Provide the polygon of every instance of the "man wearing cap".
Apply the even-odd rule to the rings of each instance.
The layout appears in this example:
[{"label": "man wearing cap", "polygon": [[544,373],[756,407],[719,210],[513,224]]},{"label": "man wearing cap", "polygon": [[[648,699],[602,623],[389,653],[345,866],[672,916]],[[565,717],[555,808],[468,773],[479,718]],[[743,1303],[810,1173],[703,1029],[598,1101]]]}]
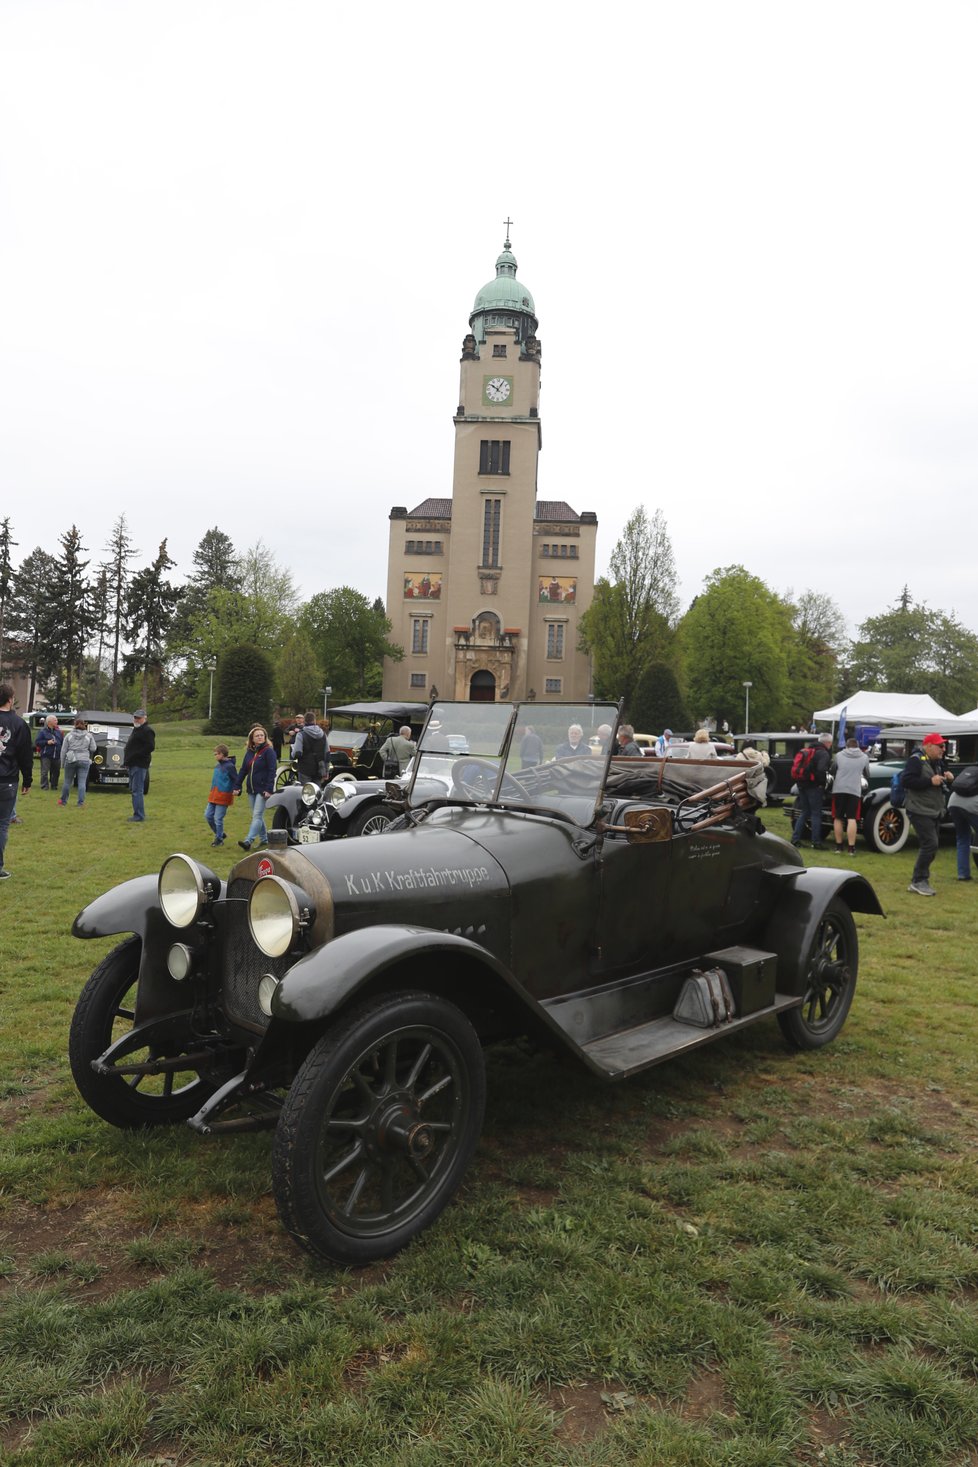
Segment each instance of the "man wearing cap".
[{"label": "man wearing cap", "polygon": [[655,748],[655,753],[656,757],[663,758],[667,756],[668,750],[673,736],[671,728],[665,728],[662,734],[656,739]]},{"label": "man wearing cap", "polygon": [[930,867],[938,848],[940,824],[945,811],[945,790],[953,781],[953,776],[944,763],[945,739],[937,732],[925,735],[920,749],[913,752],[904,765],[903,782],[906,792],[905,808],[918,839],[918,854],[908,892],[931,897],[937,893],[929,883]]},{"label": "man wearing cap", "polygon": [[804,777],[796,782],[798,791],[795,804],[796,817],[792,835],[792,843],[796,848],[800,847],[806,821],[810,821],[812,849],[822,849],[823,798],[831,757],[832,734],[827,732],[821,735],[816,743]]},{"label": "man wearing cap", "polygon": [[144,823],[145,817],[144,795],[148,782],[152,754],[155,748],[155,732],[148,723],[145,709],[138,709],[133,715],[133,731],[126,745],[126,764],[128,769],[133,812],[126,823]]}]

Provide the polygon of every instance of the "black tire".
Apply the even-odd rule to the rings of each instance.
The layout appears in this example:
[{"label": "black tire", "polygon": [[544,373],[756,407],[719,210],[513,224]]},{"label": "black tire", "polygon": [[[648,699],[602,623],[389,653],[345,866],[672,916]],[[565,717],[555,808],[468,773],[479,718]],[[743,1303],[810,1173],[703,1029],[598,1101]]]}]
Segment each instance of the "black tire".
[{"label": "black tire", "polygon": [[[182,1122],[195,1113],[216,1087],[202,1079],[195,1069],[140,1078],[96,1074],[91,1064],[115,1041],[132,1027],[142,939],[132,936],[112,950],[91,974],[80,995],[71,1024],[69,1040],[69,1060],[76,1086],[89,1107],[105,1120],[123,1129],[136,1129]],[[159,1056],[163,1051],[160,1047],[134,1052],[129,1061]]]},{"label": "black tire", "polygon": [[485,1066],[480,1042],[468,1020],[454,1005],[434,995],[412,992],[378,997],[355,1009],[319,1040],[302,1065],[286,1097],[275,1134],[272,1163],[273,1189],[282,1223],[299,1245],[315,1256],[346,1266],[360,1266],[397,1252],[436,1219],[458,1189],[481,1131],[485,1100]]},{"label": "black tire", "polygon": [[903,849],[909,838],[911,828],[909,819],[905,810],[896,808],[887,800],[874,806],[865,813],[862,824],[863,835],[871,849],[883,854],[894,854]]},{"label": "black tire", "polygon": [[397,809],[389,803],[381,801],[376,803],[371,803],[356,812],[351,818],[346,828],[346,835],[350,837],[364,835],[370,836],[386,832],[398,814]]},{"label": "black tire", "polygon": [[275,806],[272,815],[272,828],[276,830],[285,829],[289,829],[290,825],[290,817],[288,809],[284,806]]},{"label": "black tire", "polygon": [[778,1014],[778,1022],[786,1039],[796,1048],[807,1050],[819,1048],[831,1042],[842,1028],[852,1003],[858,974],[858,937],[851,911],[844,901],[835,897],[827,906],[819,922],[804,961],[806,989],[801,1006]]}]

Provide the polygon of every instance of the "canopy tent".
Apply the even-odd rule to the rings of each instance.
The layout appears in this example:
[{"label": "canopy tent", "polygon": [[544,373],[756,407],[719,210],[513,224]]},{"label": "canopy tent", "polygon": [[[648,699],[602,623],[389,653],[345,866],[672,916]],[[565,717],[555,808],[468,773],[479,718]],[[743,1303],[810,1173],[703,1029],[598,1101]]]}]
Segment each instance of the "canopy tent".
[{"label": "canopy tent", "polygon": [[972,722],[978,722],[978,707],[961,715],[962,720]]},{"label": "canopy tent", "polygon": [[814,721],[837,723],[844,710],[848,726],[860,722],[875,724],[928,724],[937,719],[955,719],[954,715],[940,705],[929,695],[859,691],[840,701],[836,706],[813,713]]}]

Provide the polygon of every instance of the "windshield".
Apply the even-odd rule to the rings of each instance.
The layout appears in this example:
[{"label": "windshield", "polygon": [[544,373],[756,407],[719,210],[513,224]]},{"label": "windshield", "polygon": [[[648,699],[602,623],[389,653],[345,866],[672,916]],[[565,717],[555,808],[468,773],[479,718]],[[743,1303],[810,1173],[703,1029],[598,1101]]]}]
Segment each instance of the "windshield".
[{"label": "windshield", "polygon": [[420,768],[413,772],[408,802],[418,804],[431,797],[431,779],[441,781],[451,801],[466,804],[497,803],[516,808],[554,812],[585,826],[591,821],[600,798],[619,711],[615,704],[434,703],[419,742]]}]

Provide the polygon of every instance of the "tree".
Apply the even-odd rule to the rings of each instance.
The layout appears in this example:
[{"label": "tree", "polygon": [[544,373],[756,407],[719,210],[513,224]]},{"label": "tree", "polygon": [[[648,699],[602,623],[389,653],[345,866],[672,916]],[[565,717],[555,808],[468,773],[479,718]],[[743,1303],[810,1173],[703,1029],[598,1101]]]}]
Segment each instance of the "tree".
[{"label": "tree", "polygon": [[310,640],[299,630],[286,643],[277,661],[277,680],[278,698],[281,705],[294,710],[317,706],[322,697],[323,679],[318,667],[315,651]]},{"label": "tree", "polygon": [[627,720],[638,730],[658,732],[667,727],[677,730],[689,730],[694,722],[689,713],[673,668],[667,664],[656,662],[650,664],[639,677],[631,702],[626,709]]},{"label": "tree", "polygon": [[28,707],[33,707],[39,687],[44,687],[58,665],[60,648],[57,626],[57,609],[49,591],[56,575],[57,561],[38,547],[25,558],[15,574],[10,605],[10,632],[17,635],[17,642],[10,645],[11,665],[29,679]]},{"label": "tree", "polygon": [[108,630],[109,587],[108,574],[103,565],[90,589],[90,636],[96,639],[96,648],[91,669],[91,679],[92,693],[90,701],[91,705],[97,708],[102,706],[102,690],[103,664],[106,637]]},{"label": "tree", "polygon": [[140,670],[142,688],[141,701],[145,707],[148,701],[150,667],[156,668],[158,684],[162,679],[166,636],[179,593],[165,577],[167,572],[176,566],[167,553],[167,542],[164,538],[153,563],[132,577],[126,604],[126,632],[133,644],[126,663],[133,671]]},{"label": "tree", "polygon": [[694,600],[679,626],[686,675],[687,697],[697,720],[712,715],[720,727],[726,720],[732,728],[743,725],[746,681],[750,681],[751,721],[756,728],[775,727],[784,719],[788,678],[787,659],[792,640],[791,610],[766,584],[738,565],[716,570],[707,579],[704,592]]},{"label": "tree", "polygon": [[214,526],[204,534],[193,554],[195,571],[191,590],[201,590],[205,593],[215,588],[236,590],[241,586],[242,572],[233,542],[227,534]]},{"label": "tree", "polygon": [[[791,710],[792,722],[807,727],[812,711],[834,702],[839,688],[840,667],[847,644],[845,619],[838,605],[827,594],[806,590],[795,602],[792,609],[793,643],[789,659],[789,684],[788,699]],[[786,603],[791,605],[791,591],[786,594]]]},{"label": "tree", "polygon": [[906,586],[894,606],[879,616],[867,619],[859,628],[859,637],[852,648],[849,678],[852,686],[907,693],[928,693],[947,708],[967,710],[975,701],[975,668],[978,663],[978,638],[952,615],[915,602]]},{"label": "tree", "polygon": [[11,552],[17,543],[12,538],[11,522],[9,517],[5,517],[0,524],[0,680],[3,676],[4,670],[6,640],[8,631],[8,618],[13,591],[14,573],[11,556]]},{"label": "tree", "polygon": [[250,645],[237,645],[227,649],[218,663],[213,714],[209,729],[211,733],[244,734],[257,722],[268,724],[271,712],[273,677],[273,662],[262,650]]},{"label": "tree", "polygon": [[77,527],[73,525],[60,536],[61,554],[55,563],[54,578],[50,590],[56,605],[60,644],[56,692],[58,702],[71,707],[73,672],[80,666],[88,639],[90,622],[89,588],[85,574],[89,561],[80,559],[85,550]]},{"label": "tree", "polygon": [[126,615],[126,605],[129,577],[129,563],[139,553],[134,547],[128,533],[126,517],[122,513],[116,521],[106,550],[109,558],[102,565],[107,575],[108,591],[106,618],[111,636],[112,649],[111,668],[111,706],[114,711],[118,709],[119,675],[122,638]]},{"label": "tree", "polygon": [[341,587],[331,591],[318,593],[302,609],[298,618],[299,628],[313,646],[319,665],[333,689],[334,700],[379,697],[382,687],[382,664],[384,656],[399,662],[403,657],[403,649],[388,640],[392,625],[382,610],[372,607],[363,594],[349,587]]},{"label": "tree", "polygon": [[624,697],[629,707],[642,672],[654,661],[669,662],[672,650],[672,627],[678,613],[675,562],[664,518],[658,509],[650,522],[643,507],[639,507],[630,517],[609,561],[609,577],[598,579],[592,604],[580,619],[581,647],[592,655],[594,688],[599,697]]}]

